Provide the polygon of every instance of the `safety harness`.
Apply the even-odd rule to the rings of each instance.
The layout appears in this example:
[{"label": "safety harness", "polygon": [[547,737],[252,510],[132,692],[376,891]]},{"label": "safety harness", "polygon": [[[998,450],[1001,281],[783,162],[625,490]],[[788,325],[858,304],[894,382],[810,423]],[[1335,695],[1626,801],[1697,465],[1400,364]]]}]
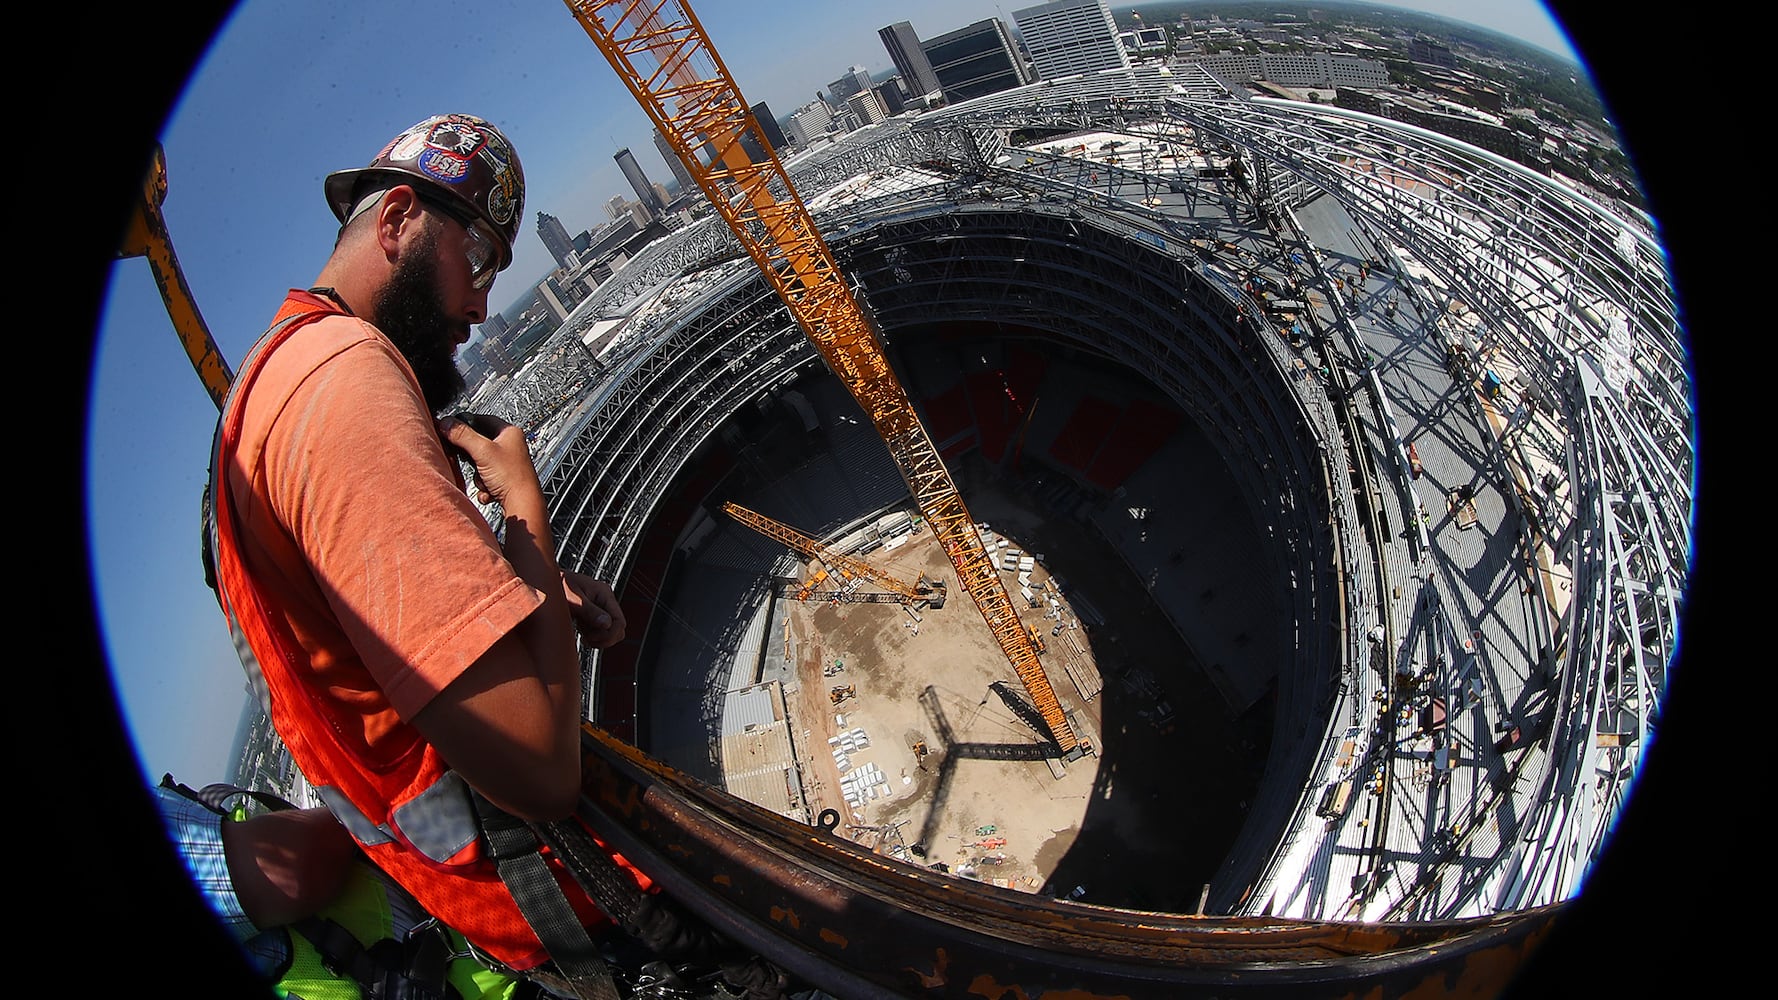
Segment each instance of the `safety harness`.
[{"label": "safety harness", "polygon": [[[427,915],[399,886],[378,871],[361,854],[340,895],[319,913],[262,933],[281,935],[284,962],[270,974],[276,995],[299,1000],[524,1000],[542,995],[538,988],[479,958],[463,937]],[[169,773],[160,784],[228,820],[245,818],[247,810],[240,799],[246,797],[275,812],[295,807],[277,795],[217,782],[196,790],[178,782]]]}]

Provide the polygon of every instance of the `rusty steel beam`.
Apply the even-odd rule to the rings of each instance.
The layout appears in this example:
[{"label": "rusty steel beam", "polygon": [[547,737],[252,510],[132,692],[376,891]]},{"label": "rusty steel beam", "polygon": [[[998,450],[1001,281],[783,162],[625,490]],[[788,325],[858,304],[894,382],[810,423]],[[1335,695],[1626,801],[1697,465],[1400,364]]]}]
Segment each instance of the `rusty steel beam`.
[{"label": "rusty steel beam", "polygon": [[584,730],[582,819],[689,909],[741,944],[767,957],[806,982],[849,1000],[878,997],[1178,1000],[1182,997],[1491,997],[1499,994],[1551,929],[1562,905],[1480,918],[1412,923],[1351,923],[1157,913],[1093,906],[1008,890],[897,862],[704,785],[589,725]]}]

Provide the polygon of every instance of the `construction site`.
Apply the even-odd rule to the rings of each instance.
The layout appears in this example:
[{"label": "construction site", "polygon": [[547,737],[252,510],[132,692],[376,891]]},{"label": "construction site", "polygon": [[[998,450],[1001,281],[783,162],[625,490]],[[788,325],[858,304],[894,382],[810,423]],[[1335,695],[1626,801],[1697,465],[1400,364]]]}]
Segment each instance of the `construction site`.
[{"label": "construction site", "polygon": [[561,564],[614,582],[628,626],[622,644],[586,653],[581,819],[701,918],[834,996],[1405,994],[1462,981],[1477,996],[1501,986],[1579,889],[1626,798],[1664,693],[1688,561],[1694,437],[1681,330],[1653,229],[1466,144],[1350,110],[1235,93],[1208,72],[1146,67],[1048,81],[868,127],[784,162],[742,151],[759,127],[689,16],[569,5],[720,213],[646,247],[575,310],[522,378],[486,387],[470,406],[531,428]]},{"label": "construction site", "polygon": [[[1106,573],[1101,559],[1038,510],[1024,507],[987,481],[971,489],[978,510],[995,518],[977,524],[1085,751],[1067,756],[1056,747],[981,617],[967,602],[894,591],[854,573],[852,589],[813,589],[846,585],[836,567],[862,561],[892,580],[943,580],[949,568],[943,552],[915,514],[890,513],[837,542],[855,551],[797,560],[797,577],[774,591],[756,687],[739,686],[761,705],[778,706],[769,722],[749,720],[723,730],[722,786],[754,803],[835,832],[888,858],[1011,889],[1160,909],[1194,907],[1188,888],[1206,885],[1258,776],[1224,705],[1201,678],[1195,691],[1184,679],[1202,672],[1178,637],[1139,610],[1149,599],[1128,572]],[[1143,763],[1150,760],[1188,761],[1197,775],[1182,798],[1176,771]],[[1078,578],[1057,576],[1057,564],[1078,568]],[[1106,705],[1117,732],[1105,737]],[[1140,663],[1125,655],[1129,648],[1144,650]],[[978,462],[961,463],[985,478]]]},{"label": "construction site", "polygon": [[[1010,92],[870,128],[784,164],[857,298],[860,318],[810,320],[782,273],[803,250],[743,248],[730,227],[696,225],[650,247],[569,316],[551,368],[478,404],[537,425],[563,560],[618,581],[632,637],[589,664],[589,819],[619,825],[637,794],[652,819],[626,849],[653,853],[714,916],[755,913],[756,941],[798,940],[784,958],[866,993],[910,969],[958,985],[957,955],[998,981],[1168,997],[1193,984],[1227,986],[1217,928],[1240,927],[1243,956],[1312,957],[1324,982],[1389,981],[1347,937],[1353,920],[1396,941],[1444,926],[1413,971],[1493,947],[1521,957],[1595,857],[1633,774],[1677,628],[1689,493],[1652,469],[1691,468],[1680,334],[1650,233],[1562,198],[1547,182],[1433,137],[1337,109],[1231,96],[1214,79],[1141,69]],[[945,607],[899,601],[880,585],[734,518],[731,504],[914,588],[945,583]],[[710,166],[727,177],[770,186],[754,165]]]}]

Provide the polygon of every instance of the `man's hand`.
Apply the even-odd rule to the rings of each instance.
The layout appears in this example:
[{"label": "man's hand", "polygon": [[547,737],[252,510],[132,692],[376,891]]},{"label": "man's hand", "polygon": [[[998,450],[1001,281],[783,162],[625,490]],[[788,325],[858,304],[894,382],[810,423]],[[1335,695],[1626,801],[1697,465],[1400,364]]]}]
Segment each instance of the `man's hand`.
[{"label": "man's hand", "polygon": [[479,483],[478,500],[484,504],[494,501],[505,505],[519,492],[542,492],[522,429],[493,416],[465,412],[441,419],[436,424],[440,438],[449,446],[462,452],[474,463],[476,476]]},{"label": "man's hand", "polygon": [[609,648],[622,640],[625,633],[625,619],[612,590],[607,584],[580,573],[564,570],[562,574],[566,596],[573,621],[583,640],[587,645],[597,648]]}]

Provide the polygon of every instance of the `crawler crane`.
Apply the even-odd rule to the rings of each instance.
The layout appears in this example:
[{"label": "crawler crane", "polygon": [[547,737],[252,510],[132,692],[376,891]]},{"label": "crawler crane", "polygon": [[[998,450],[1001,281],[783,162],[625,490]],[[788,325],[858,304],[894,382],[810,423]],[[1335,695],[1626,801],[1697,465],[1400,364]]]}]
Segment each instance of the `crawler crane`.
[{"label": "crawler crane", "polygon": [[[568,8],[590,36],[834,372],[870,418],[928,522],[1061,750],[1072,755],[1083,751],[1038,658],[1038,654],[984,546],[963,499],[892,368],[878,336],[722,60],[690,8],[674,0],[653,3],[565,0]],[[742,145],[742,136],[751,136],[761,154],[756,161]]]}]

